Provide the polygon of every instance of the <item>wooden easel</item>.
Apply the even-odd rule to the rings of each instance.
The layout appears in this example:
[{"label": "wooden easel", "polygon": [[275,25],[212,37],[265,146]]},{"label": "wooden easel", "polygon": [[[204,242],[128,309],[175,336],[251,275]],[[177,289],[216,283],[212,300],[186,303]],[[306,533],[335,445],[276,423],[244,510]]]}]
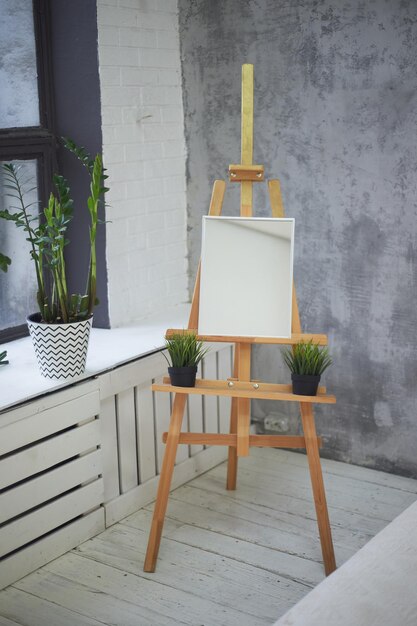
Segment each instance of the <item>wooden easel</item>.
[{"label": "wooden easel", "polygon": [[[155,570],[178,444],[228,445],[227,489],[236,490],[238,456],[248,456],[250,447],[306,448],[326,576],[336,569],[336,565],[319,454],[321,439],[317,437],[313,412],[313,403],[335,403],[335,396],[326,395],[325,387],[320,387],[316,397],[293,395],[291,385],[273,384],[251,381],[251,344],[264,343],[293,345],[303,341],[311,340],[325,346],[328,338],[324,335],[302,334],[295,289],[293,286],[292,335],[290,339],[271,338],[199,336],[203,341],[235,342],[235,350],[233,378],[224,381],[216,380],[197,380],[195,388],[184,388],[171,386],[169,379],[164,379],[163,384],[153,384],[152,389],[158,392],[174,392],[174,398],[169,431],[162,436],[166,446],[161,471],[157,496],[144,566],[144,571],[151,572]],[[242,65],[242,134],[241,165],[229,165],[229,181],[241,183],[240,213],[242,217],[252,216],[252,184],[264,180],[264,168],[260,165],[253,165],[253,65]],[[299,402],[304,436],[250,435],[250,403],[252,398]],[[232,397],[230,425],[230,434],[180,433],[186,401],[189,394],[227,396]],[[268,184],[271,207],[273,217],[284,217],[279,180],[269,180]],[[226,184],[224,180],[215,180],[210,204],[209,215],[218,216],[221,212]],[[189,332],[198,332],[200,269],[199,266],[196,280],[188,326]],[[181,331],[169,329],[166,336]]]}]

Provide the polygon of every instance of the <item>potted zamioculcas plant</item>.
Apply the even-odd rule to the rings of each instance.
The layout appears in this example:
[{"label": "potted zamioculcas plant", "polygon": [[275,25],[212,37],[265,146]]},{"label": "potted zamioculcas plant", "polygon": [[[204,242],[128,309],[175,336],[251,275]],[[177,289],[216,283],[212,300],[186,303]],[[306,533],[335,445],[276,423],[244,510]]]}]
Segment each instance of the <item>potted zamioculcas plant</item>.
[{"label": "potted zamioculcas plant", "polygon": [[332,361],[327,348],[321,348],[311,341],[309,342],[302,342],[295,344],[292,348],[288,348],[283,351],[283,358],[285,363],[291,371],[291,375],[294,394],[312,396],[317,395],[317,390],[322,373],[331,365]]},{"label": "potted zamioculcas plant", "polygon": [[168,371],[172,385],[182,387],[194,387],[196,379],[197,367],[199,363],[208,351],[203,342],[198,340],[196,334],[184,331],[175,333],[166,338],[165,345],[169,358],[163,354],[168,364]]},{"label": "potted zamioculcas plant", "polygon": [[[53,177],[55,192],[50,194],[48,205],[41,214],[31,209],[31,204],[27,204],[26,197],[30,190],[19,165],[9,163],[3,164],[3,175],[8,196],[14,200],[13,212],[7,209],[0,211],[0,218],[14,222],[16,226],[25,232],[36,275],[38,312],[28,316],[27,320],[41,374],[45,377],[56,379],[73,377],[84,372],[94,306],[98,303],[96,295],[97,268],[96,259],[96,237],[99,221],[99,210],[104,192],[108,191],[104,183],[107,177],[99,153],[93,160],[85,149],[64,138],[64,146],[75,155],[88,172],[90,183],[90,194],[85,205],[90,217],[89,224],[90,259],[85,274],[86,287],[81,293],[71,293],[68,289],[65,249],[69,242],[66,234],[73,217],[73,203],[67,181],[60,174]],[[12,260],[0,253],[0,269],[6,272]]]}]

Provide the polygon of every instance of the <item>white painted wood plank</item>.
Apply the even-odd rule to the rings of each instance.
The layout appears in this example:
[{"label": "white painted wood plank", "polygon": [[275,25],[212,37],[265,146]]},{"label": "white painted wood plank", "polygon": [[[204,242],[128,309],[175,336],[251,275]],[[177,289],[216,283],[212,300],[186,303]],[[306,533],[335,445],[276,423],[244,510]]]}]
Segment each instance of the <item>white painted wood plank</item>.
[{"label": "white painted wood plank", "polygon": [[[196,596],[191,590],[185,591],[156,582],[150,576],[146,581],[131,574],[72,553],[63,556],[58,562],[48,564],[45,569],[49,572],[75,582],[87,585],[96,590],[140,607],[146,606],[151,611],[172,619],[173,613],[180,607],[186,605],[187,611],[182,611],[181,622],[191,625],[203,624],[206,617],[210,616],[210,626],[239,626],[249,617],[239,610],[223,606],[216,602],[216,598],[208,599]],[[18,584],[19,588],[29,589],[41,594],[45,592],[40,580],[33,575]],[[251,624],[257,626],[266,622],[251,616]],[[64,595],[61,588],[60,600]],[[113,610],[111,618],[117,614]],[[52,595],[47,598],[52,600]]]},{"label": "white painted wood plank", "polygon": [[183,525],[172,533],[168,533],[167,537],[183,544],[193,546],[258,567],[303,584],[313,587],[325,577],[322,564],[290,554],[233,538],[228,536],[185,525]]},{"label": "white painted wood plank", "polygon": [[84,425],[71,430],[10,456],[0,460],[0,488],[6,487],[35,474],[62,461],[94,448],[100,443],[99,420],[95,420]]},{"label": "white painted wood plank", "polygon": [[[400,498],[389,501],[388,497],[382,502],[375,498],[374,487],[371,483],[366,483],[360,492],[347,489],[340,490],[340,485],[328,484],[327,476],[325,472],[324,479],[326,490],[326,496],[329,506],[340,509],[344,509],[382,520],[389,521],[399,514],[416,500],[415,495],[405,492],[400,492]],[[286,480],[284,475],[280,476],[279,472],[262,471],[258,465],[257,471],[253,471],[253,463],[241,463],[239,470],[239,483],[255,487],[260,485],[269,491],[285,495],[295,494],[299,499],[310,500],[312,496],[308,468],[305,469],[305,477],[296,483]]]},{"label": "white painted wood plank", "polygon": [[98,390],[98,379],[94,379],[86,382],[73,385],[62,391],[47,394],[38,399],[28,402],[17,408],[9,410],[0,414],[0,428],[26,418],[43,412],[53,407],[57,407],[70,401],[78,398],[82,396]]},{"label": "white painted wood plank", "polygon": [[[156,448],[156,452],[157,470],[159,475],[161,469],[163,456],[165,449],[165,445],[162,441],[162,436],[164,432],[168,431],[170,422],[171,405],[170,404],[170,395],[166,393],[155,393],[153,394],[155,406],[155,426]],[[162,380],[162,376],[154,380],[161,383]]]},{"label": "white painted wood plank", "polygon": [[153,399],[152,392],[149,385],[145,387],[137,387],[135,391],[136,395],[136,414],[137,436],[137,444],[139,467],[139,478],[141,484],[153,478],[156,474],[155,445],[155,437]]},{"label": "white painted wood plank", "polygon": [[[339,476],[348,477],[360,481],[370,482],[376,485],[387,486],[400,490],[408,491],[411,493],[417,493],[417,480],[368,468],[332,460],[328,459],[322,459],[322,465],[326,472]],[[290,465],[303,466],[306,462],[306,455],[286,450],[262,449],[254,449],[250,451],[255,455],[264,455],[275,459],[278,452],[278,462],[284,462]]]},{"label": "white painted wood plank", "polygon": [[2,527],[0,535],[0,556],[3,556],[56,528],[68,521],[99,506],[103,500],[103,483],[101,478],[91,483],[39,508],[32,512],[9,523]]},{"label": "white painted wood plank", "polygon": [[34,442],[80,422],[88,418],[92,418],[99,413],[99,396],[97,391],[96,391],[59,405],[32,416],[9,425],[1,429],[0,446],[0,455],[2,455]]},{"label": "white painted wood plank", "polygon": [[[217,379],[224,380],[232,376],[232,351],[231,347],[227,347],[217,353],[218,374]],[[218,398],[219,406],[219,418],[220,432],[225,433],[229,433],[230,425],[231,398],[222,396]]]},{"label": "white painted wood plank", "polygon": [[[204,431],[208,433],[215,433],[219,432],[218,413],[218,396],[204,396],[203,399],[204,421]],[[212,351],[210,351],[203,360],[202,367],[203,377],[206,379],[216,379],[217,377],[216,354]]]},{"label": "white painted wood plank", "polygon": [[[156,476],[134,489],[111,502],[105,504],[106,516],[106,525],[110,526],[135,511],[142,506],[151,502],[155,499],[159,480],[159,476]],[[196,476],[206,471],[225,460],[227,454],[225,447],[210,447],[202,452],[186,460],[175,468],[172,484],[173,489],[187,482]]]},{"label": "white painted wood plank", "polygon": [[22,483],[15,487],[0,494],[0,524],[48,500],[82,483],[90,480],[102,473],[101,450],[96,450],[58,467],[45,474]]},{"label": "white painted wood plank", "polygon": [[[276,550],[285,552],[322,563],[322,555],[320,545],[317,539],[317,526],[316,534],[306,535],[296,534],[286,529],[280,528],[278,523],[274,526],[265,526],[255,521],[247,521],[229,514],[223,514],[218,510],[212,511],[204,507],[197,506],[193,503],[186,502],[182,499],[177,500],[174,492],[169,501],[168,515],[172,519],[207,530]],[[337,546],[336,555],[337,553],[338,564],[345,561],[355,552],[355,548],[350,548],[342,546]]]},{"label": "white painted wood plank", "polygon": [[116,395],[117,430],[118,438],[119,476],[121,492],[125,493],[138,485],[137,459],[136,438],[136,422],[135,409],[134,388],[130,388]]},{"label": "white painted wood plank", "polygon": [[[282,495],[257,486],[255,487],[238,483],[238,489],[233,492],[226,492],[226,496],[241,502],[251,503],[277,511],[287,511],[296,517],[300,516],[316,520],[313,498],[309,501],[301,499],[295,495]],[[374,517],[369,517],[353,512],[342,510],[329,506],[329,514],[331,527],[340,526],[351,530],[373,535],[385,526],[386,522]],[[225,493],[224,486],[224,481],[212,476],[201,476],[196,479],[196,485],[204,489],[218,493]]]},{"label": "white painted wood plank", "polygon": [[226,608],[237,608],[247,614],[247,622],[251,624],[251,618],[262,618],[269,624],[286,607],[290,607],[306,593],[304,585],[286,580],[282,581],[269,572],[195,547],[180,545],[172,540],[165,538],[163,543],[162,554],[155,572],[151,574],[143,573],[143,563],[147,544],[149,519],[143,519],[143,530],[122,524],[115,525],[105,533],[77,549],[78,553],[126,572],[186,591],[192,590],[195,596],[214,600]]},{"label": "white painted wood plank", "polygon": [[[4,617],[0,615],[0,626],[20,626],[22,625],[14,621],[12,621],[6,617]],[[1,600],[1,595],[0,598]],[[1,607],[0,609],[1,611]]]},{"label": "white painted wood plank", "polygon": [[100,396],[102,400],[110,396],[119,394],[125,391],[133,388],[149,380],[166,374],[166,362],[161,353],[158,352],[117,368],[99,377],[100,391]]},{"label": "white painted wood plank", "polygon": [[[195,395],[188,395],[187,404],[188,411],[190,432],[195,432],[200,433],[204,432],[203,423],[203,396]],[[192,445],[190,448],[190,453],[192,457],[204,449],[202,445]],[[200,362],[197,372],[197,377],[202,377],[201,363]]]},{"label": "white painted wood plank", "polygon": [[417,502],[400,515],[341,568],[325,580],[276,623],[276,626],[320,626],[331,623],[340,626],[349,626],[356,624],[367,626],[414,626],[417,622],[417,599],[415,587],[417,572],[417,540],[415,531],[417,522]]},{"label": "white painted wood plank", "polygon": [[101,403],[99,424],[100,422],[101,444],[103,460],[104,501],[107,502],[112,500],[120,494],[118,450],[115,396],[107,396]]},{"label": "white painted wood plank", "polygon": [[35,542],[24,549],[4,559],[0,571],[0,589],[18,580],[30,572],[41,566],[71,549],[80,543],[99,533],[104,530],[104,510],[101,508],[69,524],[49,535]]},{"label": "white painted wood plank", "polygon": [[[12,587],[0,592],[0,613],[4,613],[7,617],[0,617],[0,624],[3,626],[12,626],[18,624],[22,626],[102,626],[103,622],[90,618],[80,614],[74,605],[75,611],[69,610],[28,593]],[[12,617],[14,621],[9,620],[8,617]]]},{"label": "white painted wood plank", "polygon": [[[175,514],[173,503],[177,501],[204,508],[205,512],[202,522],[202,527],[212,531],[218,523],[217,516],[222,520],[226,516],[225,523],[223,527],[223,534],[246,533],[242,535],[238,534],[238,538],[250,540],[249,531],[253,530],[253,539],[256,543],[260,540],[258,526],[262,535],[264,529],[271,531],[274,539],[276,530],[280,533],[289,533],[309,542],[310,549],[314,551],[310,556],[312,558],[321,557],[320,547],[317,540],[317,520],[293,515],[284,510],[278,511],[251,503],[238,501],[230,498],[226,494],[211,492],[201,489],[191,483],[173,491],[170,500],[170,514],[172,518]],[[339,561],[360,548],[370,539],[373,535],[357,531],[347,530],[338,526],[333,526],[332,533],[337,555]],[[246,522],[250,522],[254,525],[247,527]],[[230,533],[227,529],[231,526]],[[305,556],[306,552],[300,555]]]}]

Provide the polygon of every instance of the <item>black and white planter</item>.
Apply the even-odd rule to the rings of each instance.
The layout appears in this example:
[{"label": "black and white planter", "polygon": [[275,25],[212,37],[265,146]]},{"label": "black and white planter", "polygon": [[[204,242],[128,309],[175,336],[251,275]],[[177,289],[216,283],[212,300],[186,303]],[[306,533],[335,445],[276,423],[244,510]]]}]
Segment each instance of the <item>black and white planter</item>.
[{"label": "black and white planter", "polygon": [[28,316],[27,321],[37,360],[42,376],[52,379],[68,379],[84,374],[90,333],[92,322],[92,317],[86,320],[64,324],[49,324],[40,322],[40,313]]},{"label": "black and white planter", "polygon": [[307,375],[303,375],[291,373],[291,377],[292,379],[293,393],[297,395],[313,396],[317,395],[318,386],[320,381],[321,376]]},{"label": "black and white planter", "polygon": [[180,387],[195,387],[196,378],[197,370],[197,366],[188,366],[186,367],[168,367],[168,371],[172,385]]}]

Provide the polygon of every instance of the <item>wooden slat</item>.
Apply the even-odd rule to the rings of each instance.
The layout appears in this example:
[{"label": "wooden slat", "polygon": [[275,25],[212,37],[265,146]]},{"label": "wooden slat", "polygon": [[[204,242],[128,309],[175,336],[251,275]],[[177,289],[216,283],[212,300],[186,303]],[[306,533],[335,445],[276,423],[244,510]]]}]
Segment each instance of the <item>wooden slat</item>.
[{"label": "wooden slat", "polygon": [[[228,450],[228,459],[227,468],[226,489],[228,490],[236,490],[238,464],[237,449],[231,445]],[[237,398],[233,397],[231,399],[231,406],[230,419],[229,432],[234,435],[237,431]],[[238,373],[238,368],[240,344],[235,344],[233,359],[233,378],[237,379]]]},{"label": "wooden slat", "polygon": [[[250,414],[251,402],[250,396],[238,396],[237,425],[237,456],[247,456],[249,452]],[[241,344],[239,349],[238,370],[238,377],[241,382],[250,381],[251,377],[251,348],[250,344]]]},{"label": "wooden slat", "polygon": [[169,428],[169,435],[166,446],[161,469],[157,495],[144,565],[144,572],[153,572],[155,569],[163,527],[173,473],[182,421],[187,397],[183,394],[177,393],[175,396]]},{"label": "wooden slat", "polygon": [[269,192],[272,217],[277,218],[284,218],[284,210],[279,180],[274,179],[268,181],[268,188]]},{"label": "wooden slat", "polygon": [[[242,67],[242,91],[241,114],[241,165],[251,165],[253,160],[253,112],[254,82],[253,65],[245,63]],[[240,213],[241,217],[247,217],[252,215],[252,206],[253,202],[252,195],[252,181],[242,181],[241,186],[241,196]]]},{"label": "wooden slat", "polygon": [[[222,350],[217,353],[217,362],[218,368],[217,377],[220,381],[225,380],[232,375],[232,353],[231,346]],[[219,419],[219,431],[225,433],[229,431],[229,425],[231,405],[231,399],[224,396],[218,397]],[[198,429],[190,428],[193,432]]]},{"label": "wooden slat", "polygon": [[0,456],[24,446],[60,431],[86,419],[93,417],[99,412],[99,397],[98,390],[50,408],[38,414],[31,415],[23,420],[20,420],[2,428],[0,442]]},{"label": "wooden slat", "polygon": [[256,182],[263,182],[264,178],[264,165],[246,165],[230,164],[229,167],[229,182],[236,182],[249,181]]},{"label": "wooden slat", "polygon": [[[287,338],[273,337],[257,337],[235,336],[205,335],[197,335],[198,340],[215,343],[219,342],[259,344],[293,345],[302,342],[307,342],[311,341],[316,344],[322,346],[327,345],[327,336],[324,334],[300,333],[293,333],[291,337]],[[197,329],[168,329],[166,332],[166,337],[170,337],[174,334],[183,333],[197,333]]]},{"label": "wooden slat", "polygon": [[104,501],[108,502],[120,495],[119,470],[118,455],[117,432],[117,425],[115,400],[115,396],[111,395],[102,400],[100,410],[100,418],[101,444],[103,459]]},{"label": "wooden slat", "polygon": [[[305,448],[305,438],[301,436],[279,435],[249,435],[249,445],[255,447],[293,448]],[[179,444],[202,444],[208,446],[237,446],[237,436],[233,434],[215,434],[193,433],[181,433],[179,440]],[[163,435],[163,442],[166,443],[168,433],[166,431]],[[317,437],[319,446],[322,446],[322,439]]]},{"label": "wooden slat", "polygon": [[[169,428],[171,408],[170,401],[170,397],[166,394],[154,394],[155,410],[155,427],[156,449],[157,472],[160,474],[165,448],[162,442],[162,434]],[[152,390],[154,386],[152,385]]]},{"label": "wooden slat", "polygon": [[52,534],[40,539],[22,550],[4,559],[0,568],[0,589],[20,579],[24,576],[73,548],[91,537],[96,535],[104,530],[104,509],[101,508],[78,519],[62,528],[57,530]]},{"label": "wooden slat", "polygon": [[58,467],[45,474],[27,481],[14,488],[7,490],[0,495],[0,524],[43,503],[76,486],[88,481],[102,473],[101,450],[96,450]]},{"label": "wooden slat", "polygon": [[333,545],[325,491],[320,460],[317,443],[317,438],[313,412],[313,407],[301,401],[300,405],[303,430],[306,442],[306,448],[309,465],[310,475],[316,512],[325,571],[326,575],[331,574],[336,568],[336,564]]},{"label": "wooden slat", "polygon": [[335,396],[318,394],[317,396],[302,396],[284,392],[273,392],[256,390],[256,396],[254,390],[245,390],[234,388],[220,389],[216,386],[210,387],[175,387],[171,385],[155,384],[152,387],[153,391],[157,391],[203,395],[226,396],[239,398],[260,399],[265,399],[281,401],[288,401],[308,403],[329,404],[335,404],[336,400]]},{"label": "wooden slat", "polygon": [[119,393],[116,397],[117,429],[118,439],[119,477],[121,493],[124,493],[138,485],[137,460],[136,437],[136,423],[134,393],[134,387]]},{"label": "wooden slat", "polygon": [[141,484],[153,478],[156,474],[155,447],[155,438],[152,391],[149,386],[145,387],[136,388],[136,409],[137,431],[137,444],[139,468],[139,478]]},{"label": "wooden slat", "polygon": [[[189,422],[189,426],[191,431],[196,432],[203,432],[203,397],[195,395],[189,395],[187,399]],[[190,451],[191,457],[203,450],[203,446],[199,445],[190,445]],[[197,376],[201,376],[201,362],[198,367]]]},{"label": "wooden slat", "polygon": [[105,374],[100,375],[98,379],[100,384],[100,398],[101,400],[128,390],[160,375],[166,371],[166,362],[160,351],[153,354],[145,356],[131,363],[126,364],[111,371]]},{"label": "wooden slat", "polygon": [[76,455],[94,448],[100,443],[99,420],[94,420],[89,423],[69,431],[15,454],[0,460],[0,489],[6,487],[31,476]]},{"label": "wooden slat", "polygon": [[[271,384],[256,380],[250,382],[238,381],[236,378],[232,377],[226,380],[216,380],[196,379],[196,388],[210,388],[229,389],[229,383],[233,381],[233,388],[239,389],[259,391],[282,392],[292,392],[292,384]],[[326,386],[318,386],[318,394],[326,394]],[[163,377],[163,384],[170,384],[170,377]],[[259,385],[255,389],[254,385]]]},{"label": "wooden slat", "polygon": [[54,501],[4,526],[1,531],[0,538],[0,556],[3,556],[39,537],[84,513],[98,507],[103,501],[103,479],[99,479]]},{"label": "wooden slat", "polygon": [[[204,411],[204,432],[209,433],[215,433],[219,432],[218,425],[218,404],[216,396],[204,397],[203,403]],[[208,353],[205,357],[202,364],[202,369],[204,378],[215,379],[217,375],[216,358],[216,353]]]},{"label": "wooden slat", "polygon": [[6,410],[0,414],[0,427],[3,427],[31,416],[39,414],[53,407],[56,408],[74,399],[98,390],[98,379],[94,379],[87,382],[78,383],[77,385],[71,386],[61,391],[48,394],[38,399],[30,401],[17,408]]}]

